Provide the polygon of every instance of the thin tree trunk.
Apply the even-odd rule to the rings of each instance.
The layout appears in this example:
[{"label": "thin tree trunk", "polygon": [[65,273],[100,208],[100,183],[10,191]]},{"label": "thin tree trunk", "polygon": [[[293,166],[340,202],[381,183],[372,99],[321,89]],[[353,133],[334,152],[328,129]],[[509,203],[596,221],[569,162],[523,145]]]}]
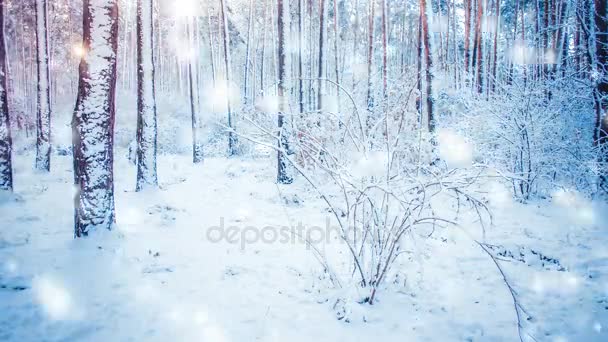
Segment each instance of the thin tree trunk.
[{"label": "thin tree trunk", "polygon": [[319,42],[318,65],[318,85],[317,90],[318,94],[317,105],[320,112],[323,108],[323,103],[324,89],[323,85],[324,69],[324,54],[325,32],[325,0],[320,0],[319,3]]},{"label": "thin tree trunk", "polygon": [[476,66],[476,84],[478,93],[483,93],[483,46],[482,32],[483,10],[483,0],[477,0],[477,10],[475,30],[475,45],[474,52],[476,56],[474,60],[474,66]]},{"label": "thin tree trunk", "polygon": [[420,0],[420,13],[422,20],[422,35],[425,47],[426,79],[426,95],[427,113],[426,121],[428,132],[434,132],[435,130],[434,103],[433,88],[433,80],[434,76],[433,71],[433,61],[431,41],[431,35],[429,29],[428,13],[429,11],[427,0]]},{"label": "thin tree trunk", "polygon": [[8,89],[7,56],[6,52],[4,22],[6,9],[6,0],[0,0],[0,190],[7,191],[13,191],[12,156],[12,144],[10,120],[8,104]]},{"label": "thin tree trunk", "polygon": [[491,91],[494,92],[496,88],[497,78],[498,51],[498,41],[500,25],[499,26],[501,15],[501,7],[500,9],[501,4],[500,0],[495,0],[495,7],[496,21],[494,29],[495,31],[494,33],[493,52],[492,79]]},{"label": "thin tree trunk", "polygon": [[114,187],[113,178],[113,154],[115,111],[116,67],[118,24],[118,0],[83,0],[83,45],[85,52],[79,67],[79,91],[73,119],[73,138],[74,170],[77,192],[75,196],[75,237],[83,237],[98,229],[111,230],[115,219]]},{"label": "thin tree trunk", "polygon": [[[595,1],[595,46],[597,58],[595,67],[599,70],[603,70],[608,67],[608,17],[606,1]],[[608,141],[608,116],[606,115],[608,110],[608,76],[604,75],[604,77],[600,77],[596,87],[596,144],[605,145]],[[605,180],[608,181],[607,175]],[[608,159],[606,156],[604,158]]]},{"label": "thin tree trunk", "polygon": [[279,107],[278,118],[279,140],[279,149],[277,157],[277,182],[280,184],[290,184],[294,181],[288,170],[288,163],[286,154],[288,153],[289,147],[288,143],[289,135],[285,129],[285,115],[288,110],[288,98],[289,94],[288,75],[288,49],[286,48],[287,40],[287,31],[289,27],[289,4],[288,0],[284,4],[283,0],[277,0],[278,54],[278,85]]},{"label": "thin tree trunk", "polygon": [[382,16],[382,47],[383,59],[382,74],[383,86],[382,90],[383,100],[383,107],[386,115],[387,106],[388,98],[388,25],[387,10],[386,0],[382,0],[381,4]]},{"label": "thin tree trunk", "polygon": [[464,61],[465,73],[470,73],[470,66],[471,62],[470,57],[470,38],[471,24],[472,0],[464,0],[464,11],[465,15],[464,30]]},{"label": "thin tree trunk", "polygon": [[340,31],[338,17],[339,14],[338,9],[338,0],[333,0],[333,9],[334,15],[333,19],[334,33],[334,57],[335,61],[334,65],[335,69],[336,94],[336,99],[338,107],[338,112],[340,112],[340,75],[339,68],[340,70],[339,55],[339,45]]},{"label": "thin tree trunk", "polygon": [[[224,55],[225,77],[226,86],[228,93],[231,85],[231,62],[230,39],[230,33],[228,28],[228,24],[226,0],[220,0],[221,9],[220,7],[223,33],[223,49]],[[226,99],[227,113],[227,123],[229,128],[228,137],[228,155],[233,156],[237,154],[237,138],[235,132],[235,125],[231,106],[232,106],[230,97],[227,93]]]},{"label": "thin tree trunk", "polygon": [[366,97],[367,111],[368,111],[366,123],[368,134],[373,126],[373,118],[372,118],[374,110],[373,87],[373,59],[374,53],[373,49],[374,45],[375,11],[375,0],[370,0],[369,6],[368,17],[368,40],[367,63],[367,99]]},{"label": "thin tree trunk", "polygon": [[[192,131],[193,153],[193,163],[196,164],[204,162],[204,151],[201,133],[201,124],[197,106],[196,106],[194,81],[193,68],[193,56],[188,56],[187,66],[188,80],[188,88],[190,108]],[[186,31],[189,49],[192,49],[192,45],[191,20],[189,17],[186,24]]]},{"label": "thin tree trunk", "polygon": [[36,122],[37,131],[35,168],[40,171],[50,172],[51,146],[51,103],[50,82],[49,57],[48,27],[47,16],[47,0],[36,0],[36,42],[37,64],[37,99]]},{"label": "thin tree trunk", "polygon": [[253,0],[249,0],[249,13],[247,34],[246,51],[245,57],[244,74],[244,83],[243,87],[244,101],[244,105],[247,105],[249,101],[248,91],[249,79],[249,68],[250,64],[251,44],[253,23]]},{"label": "thin tree trunk", "polygon": [[155,79],[154,40],[152,0],[137,0],[137,51],[138,73],[138,97],[137,104],[138,108],[137,127],[137,172],[136,191],[140,191],[148,187],[154,188],[158,186],[157,167],[157,123]]},{"label": "thin tree trunk", "polygon": [[298,0],[298,98],[299,112],[301,117],[305,111],[304,104],[304,95],[303,64],[304,58],[303,54],[304,34],[304,24],[303,15],[304,7],[303,0]]}]

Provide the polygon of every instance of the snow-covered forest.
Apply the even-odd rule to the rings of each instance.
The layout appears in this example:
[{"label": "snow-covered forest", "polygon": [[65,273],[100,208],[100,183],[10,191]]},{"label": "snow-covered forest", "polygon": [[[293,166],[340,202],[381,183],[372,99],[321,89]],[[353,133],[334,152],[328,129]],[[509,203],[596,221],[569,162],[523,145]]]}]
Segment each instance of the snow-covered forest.
[{"label": "snow-covered forest", "polygon": [[0,0],[0,341],[312,341],[608,341],[608,0]]}]

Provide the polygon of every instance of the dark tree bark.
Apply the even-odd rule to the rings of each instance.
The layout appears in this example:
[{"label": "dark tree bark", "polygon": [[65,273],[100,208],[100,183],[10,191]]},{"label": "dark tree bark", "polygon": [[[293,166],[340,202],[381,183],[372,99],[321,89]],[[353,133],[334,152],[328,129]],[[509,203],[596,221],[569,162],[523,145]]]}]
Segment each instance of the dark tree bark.
[{"label": "dark tree bark", "polygon": [[491,78],[491,89],[493,93],[496,89],[497,79],[497,75],[498,53],[498,44],[500,24],[501,12],[501,7],[500,9],[501,4],[500,0],[495,0],[495,7],[496,21],[494,29],[495,30],[494,34],[493,51],[493,58]]},{"label": "dark tree bark", "polygon": [[4,17],[6,10],[6,0],[0,0],[0,190],[13,191],[12,160],[12,143],[8,104],[8,90],[7,86],[8,74],[4,27]]},{"label": "dark tree bark", "polygon": [[94,231],[104,229],[111,230],[115,220],[114,186],[113,181],[113,153],[115,114],[116,65],[118,28],[118,0],[83,0],[83,47],[85,51],[79,66],[79,78],[78,95],[72,123],[73,135],[74,173],[76,185],[75,206],[75,237],[87,236]]},{"label": "dark tree bark", "polygon": [[138,108],[137,127],[137,172],[136,191],[140,191],[147,187],[158,187],[157,166],[157,119],[155,87],[155,74],[153,20],[153,8],[152,0],[137,0],[137,51],[138,73],[138,97],[137,104]]},{"label": "dark tree bark", "polygon": [[47,15],[48,11],[47,6],[47,0],[36,0],[36,43],[37,65],[37,100],[36,123],[37,131],[35,168],[40,171],[50,171],[51,148],[51,107],[50,86],[51,84],[49,66],[49,54],[48,31]]},{"label": "dark tree bark", "polygon": [[470,42],[471,20],[471,16],[472,8],[471,4],[473,0],[464,0],[464,11],[465,15],[464,28],[464,62],[465,72],[468,73],[470,69]]},{"label": "dark tree bark", "polygon": [[288,162],[286,154],[289,150],[288,140],[289,136],[285,129],[285,114],[289,108],[288,103],[289,89],[287,76],[288,66],[288,52],[286,47],[287,39],[287,32],[289,25],[289,13],[288,0],[285,4],[282,0],[277,0],[278,28],[278,93],[280,104],[279,103],[278,122],[279,136],[278,167],[277,182],[281,184],[291,184],[294,178],[289,174],[288,167]]},{"label": "dark tree bark", "polygon": [[433,90],[433,80],[434,76],[433,71],[433,60],[430,34],[429,27],[429,19],[427,14],[428,8],[427,0],[420,0],[420,11],[422,32],[422,36],[425,48],[424,50],[426,74],[426,120],[427,120],[426,124],[429,132],[434,132],[435,130],[434,103]]},{"label": "dark tree bark", "polygon": [[483,93],[483,45],[482,32],[483,10],[483,0],[476,0],[476,19],[475,23],[474,44],[474,50],[473,68],[476,75],[476,85],[478,93]]}]

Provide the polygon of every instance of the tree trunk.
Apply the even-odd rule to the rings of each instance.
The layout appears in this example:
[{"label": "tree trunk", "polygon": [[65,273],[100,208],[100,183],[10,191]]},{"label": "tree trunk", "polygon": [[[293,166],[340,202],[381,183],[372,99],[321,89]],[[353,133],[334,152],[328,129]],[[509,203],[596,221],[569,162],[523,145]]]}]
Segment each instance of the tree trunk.
[{"label": "tree trunk", "polygon": [[155,86],[155,74],[153,20],[152,0],[137,0],[137,51],[138,73],[138,97],[137,104],[138,108],[137,127],[137,174],[136,191],[140,191],[147,187],[158,187],[157,170],[157,120]]},{"label": "tree trunk", "polygon": [[244,105],[247,105],[249,98],[248,94],[249,88],[248,90],[249,82],[249,71],[251,50],[251,46],[253,23],[253,0],[249,0],[249,13],[247,35],[246,50],[244,66],[244,76],[243,93]]},{"label": "tree trunk", "polygon": [[40,171],[50,172],[51,144],[50,138],[51,122],[51,108],[50,85],[49,56],[48,31],[47,14],[47,0],[36,0],[36,41],[37,63],[37,100],[36,123],[37,131],[35,168]]},{"label": "tree trunk", "polygon": [[[304,58],[303,52],[304,36],[304,21],[303,15],[304,7],[303,0],[298,0],[298,97],[299,113],[301,117],[305,111],[304,104],[304,82],[303,78]],[[303,119],[302,117],[299,119]]]},{"label": "tree trunk", "polygon": [[[188,79],[188,87],[192,130],[193,152],[193,163],[196,164],[202,163],[204,159],[204,153],[203,144],[200,129],[201,129],[200,118],[198,111],[198,107],[196,106],[194,81],[193,70],[193,56],[188,56],[188,63],[187,67]],[[192,49],[191,22],[189,17],[186,24],[188,47]]]},{"label": "tree trunk", "polygon": [[6,0],[0,0],[0,190],[13,191],[12,160],[12,146],[11,131],[8,104],[8,87],[7,58],[4,31],[4,18],[6,7]]},{"label": "tree trunk", "polygon": [[478,93],[483,93],[483,46],[482,31],[483,9],[483,0],[477,0],[476,3],[476,11],[477,9],[475,26],[474,43],[474,55],[473,63],[474,71],[476,75],[476,85]]},{"label": "tree trunk", "polygon": [[422,37],[424,42],[425,48],[424,52],[425,56],[426,72],[426,95],[427,113],[426,121],[428,132],[435,132],[434,104],[433,89],[433,80],[434,76],[433,71],[433,60],[431,42],[431,35],[429,29],[428,15],[427,14],[429,10],[427,0],[420,0],[420,12],[422,23]]},{"label": "tree trunk", "polygon": [[83,45],[85,52],[79,65],[79,83],[78,96],[72,124],[73,133],[74,172],[77,191],[75,198],[75,237],[82,237],[98,229],[106,229],[111,230],[115,219],[113,172],[113,152],[115,113],[116,65],[118,25],[118,0],[83,0]]},{"label": "tree trunk", "polygon": [[470,69],[470,42],[471,20],[471,16],[472,8],[471,4],[473,0],[464,0],[464,12],[465,16],[464,29],[464,59],[465,73],[469,73]]},{"label": "tree trunk", "polygon": [[286,154],[288,153],[289,147],[288,143],[289,135],[285,129],[285,115],[289,108],[288,101],[289,91],[288,78],[288,50],[286,46],[287,42],[287,31],[289,27],[289,4],[288,0],[284,4],[283,0],[277,0],[278,48],[278,87],[279,105],[278,120],[279,138],[278,145],[279,149],[277,159],[278,165],[277,182],[281,184],[290,184],[294,181],[288,170],[288,162]]},{"label": "tree trunk", "polygon": [[320,24],[319,31],[319,42],[318,65],[318,88],[317,90],[318,94],[317,104],[319,112],[322,108],[324,92],[323,82],[324,72],[323,64],[324,66],[324,54],[325,32],[325,0],[320,0],[319,5],[319,20]]},{"label": "tree trunk", "polygon": [[495,0],[495,7],[496,21],[494,29],[495,30],[494,34],[493,51],[492,77],[492,82],[491,91],[494,92],[496,87],[497,79],[497,75],[498,53],[498,41],[500,25],[501,11],[500,5],[501,6],[500,0]]},{"label": "tree trunk", "polygon": [[367,107],[367,112],[366,126],[368,134],[374,124],[372,118],[374,109],[373,88],[373,76],[372,74],[373,70],[374,40],[375,4],[375,0],[370,0],[369,6],[368,17],[368,40],[367,63],[367,97],[366,101]]},{"label": "tree trunk", "polygon": [[333,0],[333,10],[334,14],[333,18],[334,34],[334,57],[335,61],[334,65],[335,69],[336,97],[338,112],[340,112],[340,77],[339,70],[340,66],[339,59],[339,47],[340,31],[338,17],[339,13],[338,8],[338,0]]},{"label": "tree trunk", "polygon": [[[606,1],[595,1],[595,30],[596,35],[595,39],[597,59],[597,70],[606,70],[608,67],[608,17]],[[596,144],[599,144],[604,147],[608,141],[608,116],[606,115],[608,110],[608,77],[605,73],[598,81],[596,89]],[[607,178],[603,181],[608,181],[608,176],[604,176]]]},{"label": "tree trunk", "polygon": [[388,40],[388,26],[387,9],[386,0],[382,0],[381,4],[382,16],[382,53],[383,57],[382,72],[382,77],[383,83],[382,87],[383,95],[383,106],[386,116],[386,111],[388,103]]},{"label": "tree trunk", "polygon": [[[228,0],[220,0],[221,19],[224,39],[223,40],[224,61],[225,69],[225,79],[227,91],[228,93],[231,85],[231,62],[230,39],[230,35],[228,27],[227,9],[226,2]],[[235,125],[233,120],[230,96],[227,94],[226,98],[227,112],[227,121],[229,129],[228,136],[228,155],[233,156],[237,154],[237,140],[235,132]]]}]

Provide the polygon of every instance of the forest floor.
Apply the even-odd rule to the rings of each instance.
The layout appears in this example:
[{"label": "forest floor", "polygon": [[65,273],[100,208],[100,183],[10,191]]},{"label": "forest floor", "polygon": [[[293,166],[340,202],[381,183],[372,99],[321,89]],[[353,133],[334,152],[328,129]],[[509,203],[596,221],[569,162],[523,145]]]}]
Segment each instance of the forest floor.
[{"label": "forest floor", "polygon": [[[513,299],[496,264],[471,241],[457,236],[423,240],[412,264],[411,277],[382,291],[376,305],[358,304],[353,294],[348,319],[337,320],[333,302],[347,290],[330,289],[319,277],[321,267],[303,242],[263,242],[242,244],[237,233],[233,241],[214,241],[209,232],[223,220],[225,227],[280,227],[300,222],[308,226],[324,226],[328,211],[303,183],[277,188],[269,159],[238,159],[210,158],[202,165],[193,167],[186,156],[164,156],[159,159],[160,190],[134,193],[135,168],[122,157],[116,160],[117,230],[77,242],[72,239],[73,193],[70,157],[54,157],[54,170],[49,176],[30,172],[32,156],[16,156],[16,175],[16,196],[0,198],[0,340],[5,341],[333,341],[519,341]],[[505,247],[501,264],[527,314],[521,313],[525,341],[529,334],[539,341],[608,341],[608,227],[594,223],[580,224],[550,203],[523,204],[515,203],[495,212],[495,224],[485,232],[488,243]]]}]

